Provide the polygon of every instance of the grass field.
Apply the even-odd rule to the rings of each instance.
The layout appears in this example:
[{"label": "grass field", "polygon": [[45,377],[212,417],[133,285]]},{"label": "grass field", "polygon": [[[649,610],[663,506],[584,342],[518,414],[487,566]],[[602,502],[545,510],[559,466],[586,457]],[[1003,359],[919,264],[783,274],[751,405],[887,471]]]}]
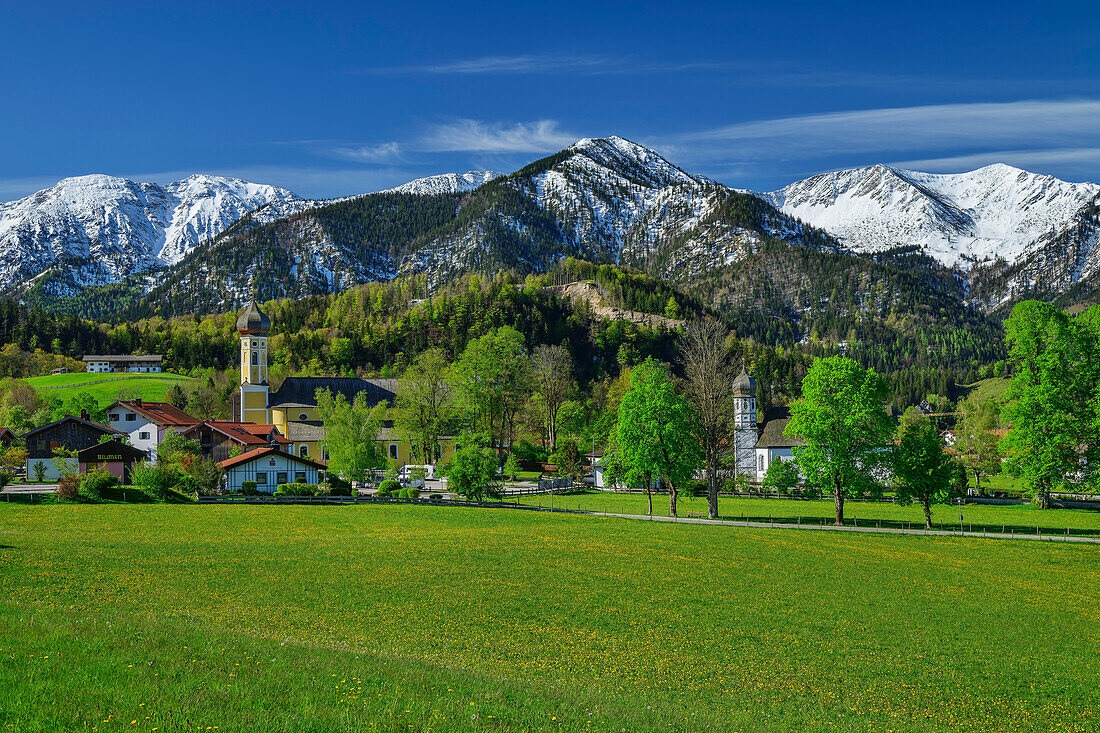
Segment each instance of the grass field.
[{"label": "grass field", "polygon": [[[1100,511],[1073,509],[1055,509],[1041,510],[1028,505],[1009,506],[981,505],[949,506],[933,506],[933,521],[958,526],[960,511],[967,525],[1034,527],[1038,525],[1045,529],[1100,530]],[[766,499],[742,497],[728,498],[719,499],[720,518],[739,520],[743,518],[802,518],[807,522],[823,519],[831,523],[835,516],[833,500],[808,500]],[[646,514],[648,510],[646,495],[602,492],[553,496],[553,506],[557,508],[625,514]],[[885,502],[861,502],[847,501],[845,505],[845,520],[868,522],[879,520],[910,521],[917,527],[923,527],[923,509],[918,505],[903,506]],[[682,497],[678,503],[678,514],[684,518],[690,513],[707,515],[706,497]],[[552,504],[549,495],[518,497],[520,504],[548,507]],[[668,516],[668,495],[654,495],[654,515]]]},{"label": "grass field", "polygon": [[464,508],[391,506],[328,507],[0,505],[0,728],[22,731],[399,731],[671,730],[682,731],[1093,731],[1100,727],[1100,605],[1097,548],[1052,543],[763,530]]},{"label": "grass field", "polygon": [[111,374],[72,373],[28,378],[28,383],[42,394],[60,398],[66,402],[79,392],[88,392],[104,407],[122,396],[128,399],[138,398],[151,401],[163,401],[167,390],[174,384],[186,386],[193,381],[189,378],[166,373],[150,374]]}]

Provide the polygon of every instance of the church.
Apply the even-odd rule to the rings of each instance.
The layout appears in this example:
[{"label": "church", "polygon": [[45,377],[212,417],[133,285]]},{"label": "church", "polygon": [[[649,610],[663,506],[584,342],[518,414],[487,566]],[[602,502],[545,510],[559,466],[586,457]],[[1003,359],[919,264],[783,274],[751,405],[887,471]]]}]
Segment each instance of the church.
[{"label": "church", "polygon": [[776,460],[794,460],[793,448],[804,444],[800,439],[788,437],[783,434],[791,416],[788,407],[774,407],[766,410],[762,420],[758,420],[756,391],[757,387],[754,379],[744,369],[733,382],[734,415],[734,456],[735,471],[749,476],[750,480],[761,482],[770,464]]},{"label": "church", "polygon": [[[268,338],[271,328],[270,320],[253,301],[240,315],[236,323],[241,345],[241,381],[239,391],[233,395],[233,419],[242,422],[274,426],[289,442],[289,451],[300,458],[327,461],[324,426],[320,418],[316,396],[318,390],[325,389],[342,394],[350,404],[359,394],[366,394],[367,405],[374,406],[384,401],[392,408],[396,399],[397,379],[338,377],[288,377],[272,392],[268,380]],[[390,462],[399,466],[418,463],[409,442],[397,439],[391,420],[385,420],[379,433],[379,445]],[[445,440],[438,447],[437,462],[448,459],[455,448],[452,440]]]}]

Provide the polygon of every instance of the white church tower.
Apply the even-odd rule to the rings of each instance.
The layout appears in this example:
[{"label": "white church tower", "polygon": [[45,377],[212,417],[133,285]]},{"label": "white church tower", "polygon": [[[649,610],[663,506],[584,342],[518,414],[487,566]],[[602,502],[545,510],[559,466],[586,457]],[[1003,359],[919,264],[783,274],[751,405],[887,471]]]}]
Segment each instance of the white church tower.
[{"label": "white church tower", "polygon": [[757,475],[755,448],[758,437],[756,386],[755,380],[743,369],[733,383],[734,419],[734,469],[736,473],[746,474],[750,479],[755,479]]}]

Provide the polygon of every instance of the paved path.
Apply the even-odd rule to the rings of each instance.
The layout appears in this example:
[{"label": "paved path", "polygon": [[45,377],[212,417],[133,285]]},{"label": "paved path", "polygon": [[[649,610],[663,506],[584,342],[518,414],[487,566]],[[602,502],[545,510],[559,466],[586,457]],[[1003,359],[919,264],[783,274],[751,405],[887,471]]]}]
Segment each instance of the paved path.
[{"label": "paved path", "polygon": [[1100,544],[1100,537],[1087,537],[1058,534],[1021,534],[947,531],[919,529],[909,529],[805,524],[774,523],[698,518],[693,518],[620,514],[570,510],[569,514],[580,514],[637,520],[678,523],[720,525],[759,528],[892,534],[924,535],[1000,539],[1015,539]]}]

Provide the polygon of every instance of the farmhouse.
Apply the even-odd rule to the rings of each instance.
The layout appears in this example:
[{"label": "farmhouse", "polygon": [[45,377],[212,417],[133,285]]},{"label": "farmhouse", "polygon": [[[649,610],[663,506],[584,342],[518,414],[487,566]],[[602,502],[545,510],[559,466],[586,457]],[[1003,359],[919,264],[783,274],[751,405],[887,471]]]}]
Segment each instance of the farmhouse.
[{"label": "farmhouse", "polygon": [[86,355],[81,359],[87,364],[86,371],[90,373],[158,373],[162,371],[162,355]]},{"label": "farmhouse", "polygon": [[77,460],[72,458],[59,459],[55,461],[55,450],[64,450],[77,452],[96,445],[106,436],[117,438],[126,437],[123,432],[90,420],[86,411],[82,411],[80,417],[66,416],[59,420],[31,430],[24,434],[28,454],[26,471],[29,478],[48,480],[56,480],[61,476],[56,463],[63,461],[76,471],[79,467]]},{"label": "farmhouse", "polygon": [[[392,407],[396,398],[397,380],[370,378],[289,377],[272,393],[268,381],[268,348],[267,339],[271,326],[270,320],[253,301],[238,318],[237,325],[241,340],[241,385],[238,393],[233,395],[233,415],[235,420],[274,426],[292,445],[291,451],[300,458],[326,458],[324,444],[325,430],[320,418],[316,394],[322,388],[341,395],[350,403],[360,394],[365,394],[367,405],[374,406],[384,401]],[[393,433],[392,422],[386,421],[378,438],[386,457],[398,465],[440,462],[454,453],[454,440],[450,438],[441,441],[433,460],[424,461],[412,454],[412,446],[406,441],[398,440]]]},{"label": "farmhouse", "polygon": [[323,479],[324,465],[307,458],[302,458],[282,451],[273,447],[266,447],[252,450],[248,452],[219,462],[219,466],[225,470],[225,487],[233,491],[240,491],[245,481],[254,481],[259,491],[273,493],[279,484],[293,483],[316,484]]},{"label": "farmhouse", "polygon": [[293,443],[283,435],[274,424],[259,424],[220,420],[204,420],[181,432],[184,436],[198,441],[202,455],[216,461],[227,460],[234,448],[242,452],[251,451],[258,448],[270,447],[285,453],[293,452]]},{"label": "farmhouse", "polygon": [[10,429],[6,427],[0,427],[0,448],[8,449],[17,439],[16,434]]},{"label": "farmhouse", "polygon": [[147,402],[140,399],[117,401],[107,408],[109,426],[127,433],[131,445],[141,450],[151,463],[156,463],[158,447],[168,432],[182,432],[198,424],[200,420],[168,403],[160,402]]}]

